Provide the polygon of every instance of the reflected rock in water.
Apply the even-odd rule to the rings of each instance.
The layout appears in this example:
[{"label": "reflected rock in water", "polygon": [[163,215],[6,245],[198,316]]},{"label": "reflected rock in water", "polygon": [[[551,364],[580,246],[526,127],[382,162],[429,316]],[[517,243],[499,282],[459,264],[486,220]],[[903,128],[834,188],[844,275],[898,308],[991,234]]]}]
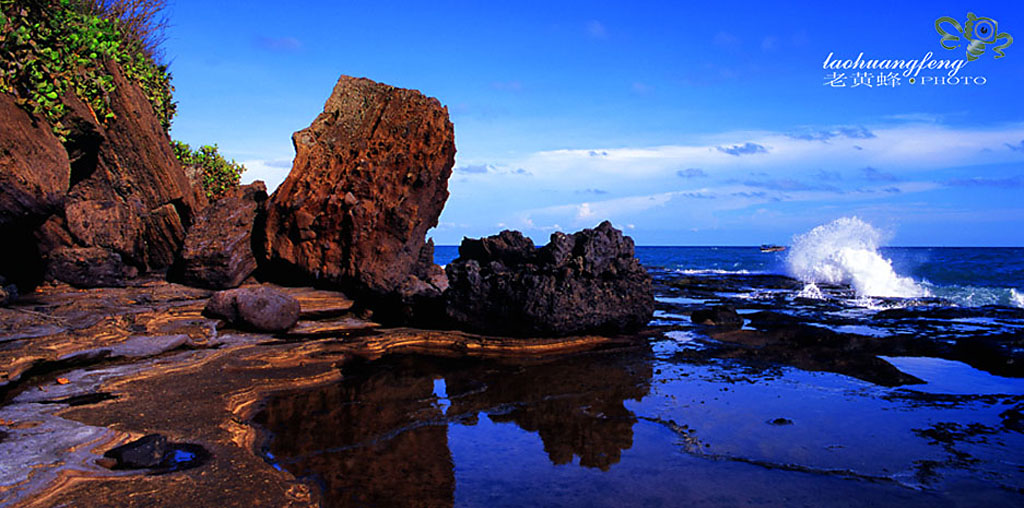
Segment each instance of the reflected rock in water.
[{"label": "reflected rock in water", "polygon": [[[539,435],[550,460],[555,464],[570,464],[577,455],[581,466],[608,470],[633,443],[634,414],[624,406],[627,399],[641,400],[648,392],[652,373],[649,349],[588,353],[541,363],[511,364],[477,360],[452,360],[402,356],[345,368],[346,380],[340,384],[274,397],[254,420],[272,433],[264,455],[274,464],[320,485],[327,506],[388,505],[401,501],[403,505],[452,506],[455,488],[454,464],[448,444],[448,424],[474,424],[482,412],[495,423],[509,422]],[[445,393],[434,393],[437,379],[444,379]],[[495,464],[514,468],[515,464]]]}]

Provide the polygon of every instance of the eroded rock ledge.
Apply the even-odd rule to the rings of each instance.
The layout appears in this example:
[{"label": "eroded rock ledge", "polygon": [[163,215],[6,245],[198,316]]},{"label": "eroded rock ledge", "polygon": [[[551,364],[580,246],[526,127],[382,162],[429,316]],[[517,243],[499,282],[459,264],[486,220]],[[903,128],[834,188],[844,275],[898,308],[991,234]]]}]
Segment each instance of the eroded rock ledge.
[{"label": "eroded rock ledge", "polygon": [[[0,502],[42,507],[60,503],[91,505],[102,498],[127,506],[250,506],[257,500],[271,506],[309,506],[318,503],[316,492],[287,473],[275,470],[254,452],[261,439],[258,429],[248,423],[268,394],[337,382],[354,359],[372,360],[394,353],[413,353],[459,357],[473,356],[531,359],[635,342],[638,336],[581,336],[537,339],[492,337],[461,332],[404,328],[383,329],[353,313],[353,302],[340,293],[306,288],[275,287],[300,303],[300,322],[286,333],[274,334],[235,331],[201,314],[211,292],[156,280],[136,281],[123,288],[80,290],[64,285],[45,286],[9,308],[0,308],[0,387],[5,401],[0,408],[0,456],[9,467],[0,478]],[[148,475],[143,471],[113,471],[96,463],[109,449],[149,434],[161,434],[170,442],[196,444],[211,453],[206,465],[168,475]]]}]

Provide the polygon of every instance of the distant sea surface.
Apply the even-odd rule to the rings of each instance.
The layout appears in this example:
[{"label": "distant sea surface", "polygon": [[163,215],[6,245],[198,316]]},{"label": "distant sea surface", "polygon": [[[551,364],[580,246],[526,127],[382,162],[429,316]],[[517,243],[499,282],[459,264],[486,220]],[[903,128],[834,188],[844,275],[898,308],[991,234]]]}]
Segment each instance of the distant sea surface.
[{"label": "distant sea surface", "polygon": [[[833,282],[887,289],[895,282],[897,290],[868,296],[936,296],[961,306],[998,305],[1024,307],[1024,248],[928,247],[884,247],[876,250],[846,251],[842,249],[831,249],[819,255],[805,256],[806,248],[793,255],[793,250],[765,253],[757,247],[671,247],[641,246],[636,249],[637,258],[649,269],[660,269],[695,275],[724,274],[774,274],[791,276],[812,283],[823,277]],[[443,266],[458,256],[458,246],[438,246],[435,250],[435,262]],[[919,294],[901,294],[898,281],[906,282],[912,293],[918,288]]]}]

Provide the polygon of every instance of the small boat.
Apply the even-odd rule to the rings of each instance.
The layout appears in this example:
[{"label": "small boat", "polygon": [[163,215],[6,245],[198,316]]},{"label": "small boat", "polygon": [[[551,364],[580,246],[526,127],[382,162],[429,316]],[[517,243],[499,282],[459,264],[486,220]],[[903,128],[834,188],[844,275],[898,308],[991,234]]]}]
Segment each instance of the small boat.
[{"label": "small boat", "polygon": [[764,244],[760,246],[760,252],[777,252],[784,251],[787,247],[776,245],[768,244]]}]

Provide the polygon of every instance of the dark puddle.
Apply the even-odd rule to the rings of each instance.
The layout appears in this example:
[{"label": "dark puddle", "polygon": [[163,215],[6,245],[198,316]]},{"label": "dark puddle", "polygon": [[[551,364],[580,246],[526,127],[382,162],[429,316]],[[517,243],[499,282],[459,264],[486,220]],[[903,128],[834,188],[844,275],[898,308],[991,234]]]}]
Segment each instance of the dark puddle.
[{"label": "dark puddle", "polygon": [[376,505],[457,506],[653,506],[710,505],[907,506],[1012,505],[1024,502],[1019,486],[1024,484],[1024,468],[1018,452],[1024,445],[1015,417],[1019,396],[960,397],[957,404],[931,403],[925,398],[893,396],[912,392],[881,387],[839,375],[784,368],[755,371],[727,359],[700,364],[675,361],[676,341],[662,340],[637,348],[589,353],[529,364],[400,356],[345,368],[343,383],[272,397],[254,421],[270,432],[262,454],[269,463],[319,487],[328,506]]},{"label": "dark puddle", "polygon": [[163,436],[159,434],[151,434],[109,450],[104,454],[103,465],[115,470],[135,470],[153,475],[160,475],[194,468],[205,464],[210,458],[209,452],[201,445],[189,443],[176,443],[170,442]]}]

